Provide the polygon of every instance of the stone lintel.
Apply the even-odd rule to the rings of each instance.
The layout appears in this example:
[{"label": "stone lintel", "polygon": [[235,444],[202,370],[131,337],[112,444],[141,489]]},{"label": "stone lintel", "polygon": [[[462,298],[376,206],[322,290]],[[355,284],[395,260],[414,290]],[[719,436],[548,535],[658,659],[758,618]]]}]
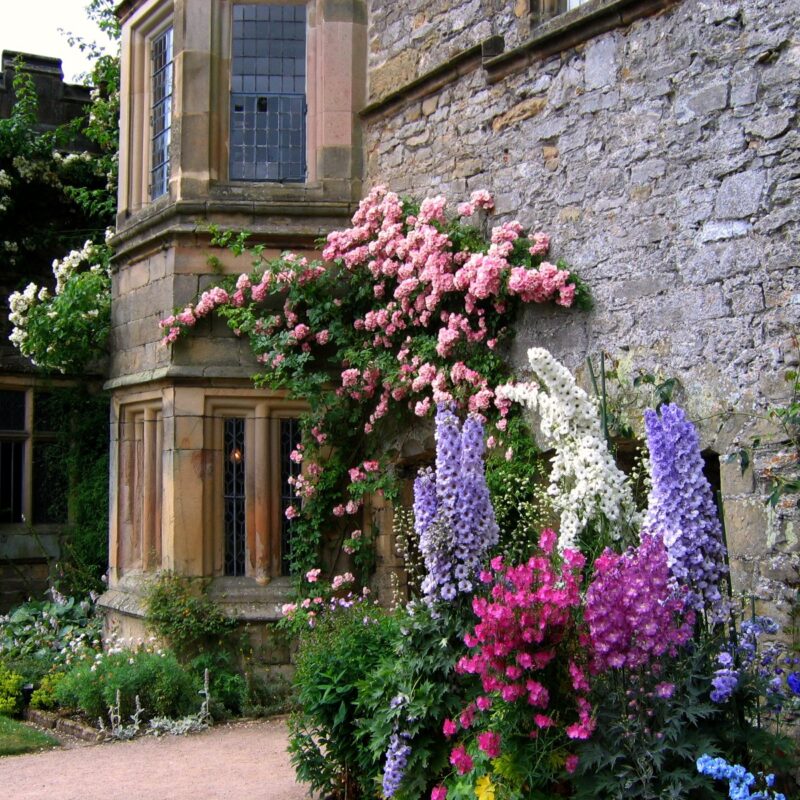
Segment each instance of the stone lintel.
[{"label": "stone lintel", "polygon": [[172,385],[178,383],[190,383],[199,382],[205,387],[219,385],[230,386],[232,381],[239,383],[245,388],[252,388],[253,365],[245,365],[238,367],[223,366],[213,367],[198,365],[172,365],[113,378],[106,382],[103,387],[107,391],[139,386],[144,384],[168,383]]}]

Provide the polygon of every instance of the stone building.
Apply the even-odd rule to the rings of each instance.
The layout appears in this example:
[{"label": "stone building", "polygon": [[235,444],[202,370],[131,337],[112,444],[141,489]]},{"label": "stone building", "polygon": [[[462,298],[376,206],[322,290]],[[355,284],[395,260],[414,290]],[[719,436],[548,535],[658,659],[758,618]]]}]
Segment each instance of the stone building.
[{"label": "stone building", "polygon": [[[6,609],[47,587],[50,563],[60,555],[60,537],[67,519],[66,503],[51,503],[53,494],[66,492],[66,485],[53,485],[54,473],[46,467],[47,448],[55,441],[59,423],[48,414],[44,400],[62,381],[45,379],[9,341],[8,297],[14,290],[22,290],[28,282],[47,283],[52,279],[51,261],[69,251],[48,241],[43,247],[34,242],[24,258],[7,251],[0,241],[0,609]],[[0,119],[9,118],[16,99],[13,87],[17,58],[32,79],[38,99],[37,132],[51,131],[84,114],[91,98],[89,87],[65,83],[60,59],[29,54],[3,51],[0,75]],[[90,143],[76,140],[70,145],[77,151],[86,150]],[[67,229],[74,220],[63,219],[60,224]],[[31,525],[35,526],[36,536],[31,533]],[[24,212],[31,214],[33,209],[25,208]]]},{"label": "stone building", "polygon": [[[799,583],[800,557],[794,503],[786,499],[773,510],[763,502],[770,470],[791,469],[795,457],[764,412],[788,397],[783,371],[798,361],[795,334],[799,316],[800,136],[796,127],[800,74],[800,7],[792,0],[589,0],[410,0],[401,4],[379,0],[125,0],[119,11],[123,26],[122,144],[110,387],[114,396],[110,591],[102,598],[112,618],[133,629],[140,623],[142,577],[160,566],[211,579],[212,592],[244,619],[273,620],[287,585],[282,557],[287,449],[298,407],[279,395],[251,388],[254,365],[246,346],[212,320],[169,349],[159,345],[158,319],[194,297],[217,277],[207,264],[208,238],[199,220],[250,230],[270,248],[309,248],[316,236],[346,223],[364,189],[379,182],[411,195],[443,193],[455,201],[482,187],[494,193],[499,218],[551,233],[553,245],[591,287],[596,307],[585,313],[537,310],[522,321],[511,360],[523,372],[527,346],[545,345],[575,370],[602,350],[639,368],[680,377],[691,416],[701,422],[704,447],[720,457],[720,480],[736,579],[787,617]],[[758,436],[762,442],[745,470],[726,459]],[[222,270],[241,271],[223,258]]]}]

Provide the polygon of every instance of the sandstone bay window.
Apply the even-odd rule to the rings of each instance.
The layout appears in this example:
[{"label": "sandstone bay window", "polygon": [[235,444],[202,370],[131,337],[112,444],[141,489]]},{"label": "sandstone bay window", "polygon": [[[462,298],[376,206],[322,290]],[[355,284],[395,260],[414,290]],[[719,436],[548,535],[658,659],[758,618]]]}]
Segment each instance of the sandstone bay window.
[{"label": "sandstone bay window", "polygon": [[149,197],[152,201],[168,192],[170,169],[169,157],[172,117],[173,77],[173,28],[168,28],[151,40],[150,56],[151,68],[151,152]]},{"label": "sandstone bay window", "polygon": [[230,180],[249,181],[301,182],[306,179],[306,6],[300,5],[245,4],[233,6],[230,114]]}]

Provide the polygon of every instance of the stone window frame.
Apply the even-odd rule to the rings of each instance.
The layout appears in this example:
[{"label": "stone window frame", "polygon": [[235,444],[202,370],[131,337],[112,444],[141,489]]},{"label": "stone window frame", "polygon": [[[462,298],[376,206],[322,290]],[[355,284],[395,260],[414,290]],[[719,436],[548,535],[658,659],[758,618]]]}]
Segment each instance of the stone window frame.
[{"label": "stone window frame", "polygon": [[[282,524],[281,513],[281,482],[280,423],[282,419],[296,419],[308,410],[306,403],[261,395],[254,396],[207,392],[204,402],[203,438],[208,457],[208,477],[203,486],[203,517],[207,527],[203,540],[203,562],[210,567],[208,576],[235,581],[250,578],[262,585],[282,576],[281,543]],[[245,575],[225,576],[224,470],[226,454],[224,450],[224,422],[225,418],[243,418],[245,422]]]},{"label": "stone window frame", "polygon": [[[124,564],[123,572],[138,571],[149,571],[161,568],[163,554],[162,531],[163,470],[162,461],[164,430],[161,392],[153,392],[119,407],[114,453],[116,470],[111,473],[120,476],[110,503],[112,510],[109,567],[116,572]],[[123,554],[124,547],[129,547],[131,552]]]},{"label": "stone window frame", "polygon": [[39,391],[57,391],[59,387],[48,387],[37,381],[10,378],[0,381],[0,390],[20,392],[24,393],[24,430],[1,429],[0,438],[4,441],[17,441],[23,443],[23,455],[21,497],[21,520],[0,523],[0,532],[9,533],[28,529],[34,523],[38,532],[51,532],[61,530],[70,520],[51,522],[36,522],[34,467],[34,450],[36,443],[48,443],[56,441],[57,431],[38,431],[34,423],[36,395]]},{"label": "stone window frame", "polygon": [[589,0],[577,7],[546,20],[538,20],[540,4],[550,3],[554,0],[530,0],[529,10],[530,30],[529,38],[513,49],[483,59],[482,65],[490,84],[496,83],[511,74],[551,56],[576,47],[600,35],[629,25],[637,20],[658,14],[677,4],[680,0]]},{"label": "stone window frame", "polygon": [[532,28],[568,13],[574,12],[592,0],[530,0],[529,7],[530,20]]},{"label": "stone window frame", "polygon": [[[129,26],[125,29],[121,46],[123,68],[121,78],[120,152],[127,156],[120,164],[119,186],[120,192],[118,203],[120,209],[132,214],[146,206],[162,203],[171,196],[174,171],[170,167],[167,192],[151,199],[150,191],[152,148],[152,89],[151,44],[169,28],[173,28],[172,53],[172,125],[174,119],[178,72],[175,68],[175,37],[172,0],[161,0],[153,4],[145,4],[134,14]],[[170,161],[172,158],[172,142],[170,148]]]}]

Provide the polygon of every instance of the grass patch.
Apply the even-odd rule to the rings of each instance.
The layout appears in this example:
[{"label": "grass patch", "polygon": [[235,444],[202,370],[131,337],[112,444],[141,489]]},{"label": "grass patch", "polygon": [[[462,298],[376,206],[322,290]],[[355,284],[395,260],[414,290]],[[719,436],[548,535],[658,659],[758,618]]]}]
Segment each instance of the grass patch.
[{"label": "grass patch", "polygon": [[0,756],[21,754],[41,749],[58,746],[59,742],[54,738],[22,723],[4,716],[0,715]]}]

